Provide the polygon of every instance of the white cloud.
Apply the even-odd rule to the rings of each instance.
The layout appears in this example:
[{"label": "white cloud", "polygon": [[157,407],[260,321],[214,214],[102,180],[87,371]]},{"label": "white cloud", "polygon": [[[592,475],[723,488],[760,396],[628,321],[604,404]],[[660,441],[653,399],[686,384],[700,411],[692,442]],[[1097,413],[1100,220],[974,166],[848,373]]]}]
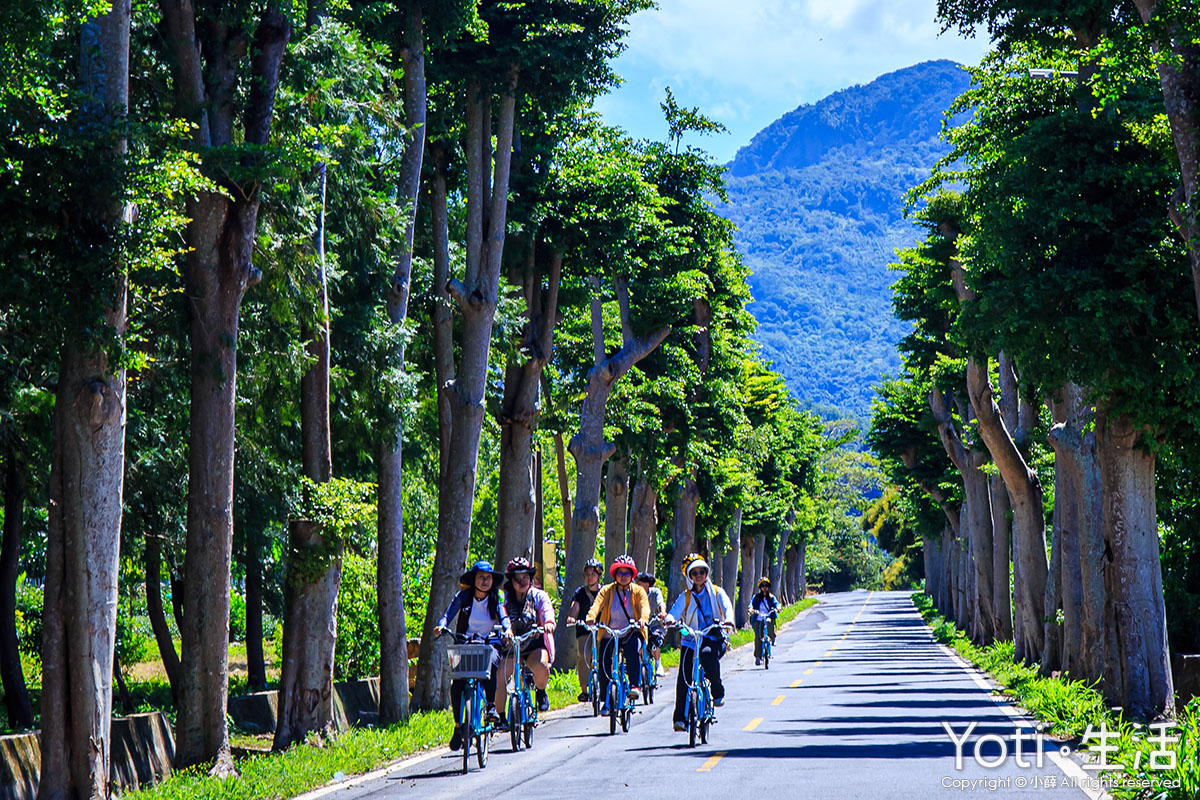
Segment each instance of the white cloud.
[{"label": "white cloud", "polygon": [[814,101],[841,87],[870,81],[881,74],[926,60],[942,57],[975,64],[986,48],[986,42],[960,39],[954,33],[939,36],[940,26],[934,19],[936,0],[660,0],[659,9],[642,12],[631,20],[628,48],[615,67],[628,82],[616,93],[596,103],[608,119],[642,136],[662,136],[659,106],[665,86],[670,85],[682,104],[698,106],[730,127],[731,135],[705,142],[718,157],[727,158],[767,123],[802,103]]}]

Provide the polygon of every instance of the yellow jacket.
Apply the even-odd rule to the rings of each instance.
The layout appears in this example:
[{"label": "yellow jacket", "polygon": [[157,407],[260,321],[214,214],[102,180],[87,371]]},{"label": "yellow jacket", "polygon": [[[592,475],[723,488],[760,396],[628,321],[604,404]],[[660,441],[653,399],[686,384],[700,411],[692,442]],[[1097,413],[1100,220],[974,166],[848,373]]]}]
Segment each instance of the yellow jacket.
[{"label": "yellow jacket", "polygon": [[[586,620],[589,625],[594,625],[597,621],[608,625],[611,619],[610,609],[616,589],[619,585],[614,581],[602,587],[586,616]],[[631,610],[633,618],[647,624],[649,620],[649,599],[645,590],[634,581],[630,585],[632,604]],[[640,631],[643,639],[647,638],[648,629],[644,628]],[[608,634],[603,631],[598,631],[598,639],[605,638]]]}]

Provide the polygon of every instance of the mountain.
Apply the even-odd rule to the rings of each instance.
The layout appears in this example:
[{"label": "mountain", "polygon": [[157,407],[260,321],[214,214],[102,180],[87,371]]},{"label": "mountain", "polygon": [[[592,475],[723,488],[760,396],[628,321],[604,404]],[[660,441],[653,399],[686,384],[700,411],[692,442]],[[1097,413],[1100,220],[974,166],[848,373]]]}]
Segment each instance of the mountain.
[{"label": "mountain", "polygon": [[760,324],[757,336],[766,358],[772,361],[800,399],[826,416],[867,417],[874,385],[882,374],[898,372],[900,364],[896,345],[907,329],[892,316],[890,287],[896,277],[887,270],[896,249],[915,242],[915,227],[903,217],[904,193],[929,176],[930,168],[949,148],[937,138],[946,108],[969,84],[968,74],[952,61],[929,61],[882,76],[873,82],[841,90],[816,103],[801,106],[767,126],[736,154],[727,174],[729,201],[720,211],[739,226],[738,244],[752,273],[750,280],[755,299],[750,309]]}]

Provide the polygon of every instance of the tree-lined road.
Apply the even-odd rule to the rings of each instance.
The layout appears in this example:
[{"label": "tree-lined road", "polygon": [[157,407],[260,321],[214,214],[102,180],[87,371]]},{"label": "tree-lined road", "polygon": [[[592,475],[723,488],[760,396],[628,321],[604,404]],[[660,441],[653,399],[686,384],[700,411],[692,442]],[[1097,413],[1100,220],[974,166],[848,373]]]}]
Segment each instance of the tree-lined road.
[{"label": "tree-lined road", "polygon": [[[654,704],[636,716],[628,734],[607,735],[608,724],[577,705],[539,727],[532,752],[511,754],[505,737],[498,739],[487,768],[460,775],[460,754],[442,750],[390,775],[334,794],[339,799],[499,797],[590,797],[624,788],[657,797],[772,797],[785,790],[824,800],[872,798],[921,798],[981,793],[996,797],[1034,796],[1053,788],[1055,797],[1085,799],[1083,791],[1063,788],[1064,774],[1047,758],[1042,769],[1017,767],[1011,751],[1014,723],[985,690],[934,641],[904,592],[856,592],[830,595],[780,632],[770,671],[754,666],[750,647],[728,654],[723,662],[728,694],[708,746],[688,749],[685,735],[671,732],[672,672]],[[987,770],[972,759],[975,738],[987,734],[1003,736],[1009,743],[1010,757],[999,767]],[[955,747],[942,725],[944,720],[960,733],[972,722],[978,723],[964,751],[963,770],[955,770]],[[985,782],[963,791],[959,781],[998,780],[992,791]],[[983,750],[985,758],[997,754],[995,746]]]}]

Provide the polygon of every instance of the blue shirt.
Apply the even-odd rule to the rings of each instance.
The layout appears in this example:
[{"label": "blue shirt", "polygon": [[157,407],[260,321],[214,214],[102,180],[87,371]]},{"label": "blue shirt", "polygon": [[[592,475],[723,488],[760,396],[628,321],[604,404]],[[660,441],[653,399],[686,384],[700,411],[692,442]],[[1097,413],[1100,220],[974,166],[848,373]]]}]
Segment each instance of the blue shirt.
[{"label": "blue shirt", "polygon": [[703,629],[713,624],[715,620],[708,592],[704,591],[698,593],[693,590],[692,594],[697,604],[698,618],[700,623],[699,628]]}]

